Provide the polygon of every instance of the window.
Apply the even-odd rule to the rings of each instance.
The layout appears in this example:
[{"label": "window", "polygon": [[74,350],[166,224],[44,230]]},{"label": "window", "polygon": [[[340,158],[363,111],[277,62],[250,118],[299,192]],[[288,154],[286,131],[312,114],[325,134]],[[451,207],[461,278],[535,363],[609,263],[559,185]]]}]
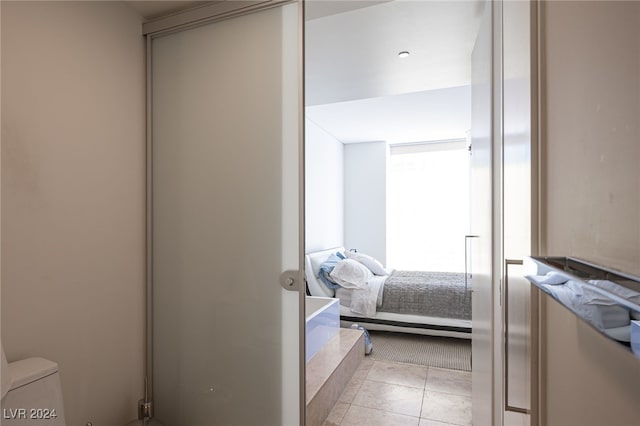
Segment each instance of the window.
[{"label": "window", "polygon": [[387,265],[397,269],[410,270],[460,272],[464,271],[464,239],[469,223],[469,187],[468,154],[464,140],[431,142],[427,143],[392,145],[388,168],[387,193]]}]

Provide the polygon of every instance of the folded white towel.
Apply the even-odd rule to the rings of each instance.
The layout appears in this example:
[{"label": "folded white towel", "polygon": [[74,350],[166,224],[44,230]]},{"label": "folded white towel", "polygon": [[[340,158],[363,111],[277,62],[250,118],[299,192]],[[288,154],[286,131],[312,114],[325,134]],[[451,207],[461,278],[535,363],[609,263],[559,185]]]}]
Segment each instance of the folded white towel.
[{"label": "folded white towel", "polygon": [[380,293],[380,289],[386,278],[385,276],[374,276],[369,280],[365,289],[359,289],[353,290],[350,307],[351,311],[364,316],[371,317],[376,314],[377,306],[377,301]]},{"label": "folded white towel", "polygon": [[610,281],[606,280],[589,280],[588,283],[600,288],[604,289],[614,294],[615,295],[630,301],[636,304],[640,305],[640,293],[627,288]]}]

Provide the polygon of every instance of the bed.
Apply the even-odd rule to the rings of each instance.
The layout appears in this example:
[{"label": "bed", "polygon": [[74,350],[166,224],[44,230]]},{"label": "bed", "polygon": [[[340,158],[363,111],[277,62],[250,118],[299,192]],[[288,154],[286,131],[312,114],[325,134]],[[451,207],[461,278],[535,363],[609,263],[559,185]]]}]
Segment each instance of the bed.
[{"label": "bed", "polygon": [[[362,324],[366,329],[397,331],[419,334],[467,338],[471,338],[471,289],[465,285],[464,274],[451,272],[394,271],[379,271],[367,280],[367,288],[362,289],[344,288],[337,286],[329,287],[321,277],[321,269],[332,255],[339,253],[348,254],[342,246],[309,253],[305,257],[305,275],[309,294],[313,296],[332,297],[340,299],[340,313],[342,326],[348,326],[352,323]],[[368,303],[369,309],[361,309],[363,303]]]}]

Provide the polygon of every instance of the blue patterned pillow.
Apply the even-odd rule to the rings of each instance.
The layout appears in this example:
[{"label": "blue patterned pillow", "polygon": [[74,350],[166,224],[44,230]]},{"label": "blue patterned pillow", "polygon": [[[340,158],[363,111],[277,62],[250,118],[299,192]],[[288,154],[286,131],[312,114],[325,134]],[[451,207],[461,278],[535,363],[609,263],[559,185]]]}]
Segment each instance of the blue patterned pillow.
[{"label": "blue patterned pillow", "polygon": [[318,275],[321,281],[330,289],[336,289],[342,287],[333,281],[329,276],[339,261],[346,259],[341,252],[336,252],[335,254],[331,254],[325,262],[321,264]]}]

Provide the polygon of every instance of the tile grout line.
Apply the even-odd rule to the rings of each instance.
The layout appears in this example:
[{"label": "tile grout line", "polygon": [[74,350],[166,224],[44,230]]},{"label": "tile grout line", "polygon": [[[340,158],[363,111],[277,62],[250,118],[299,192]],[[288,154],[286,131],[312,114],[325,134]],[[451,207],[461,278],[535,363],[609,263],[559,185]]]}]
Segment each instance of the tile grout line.
[{"label": "tile grout line", "polygon": [[429,376],[429,373],[430,367],[427,367],[427,373],[425,379],[425,381],[422,394],[421,406],[420,407],[419,422],[420,424],[420,419],[422,419],[422,414],[424,403],[426,396],[426,387]]},{"label": "tile grout line", "polygon": [[408,366],[422,368],[427,369],[431,368],[439,370],[450,371],[455,373],[453,374],[471,374],[470,370],[459,369],[453,368],[433,366],[428,365],[416,364],[408,362],[404,362],[389,360],[372,359],[373,362],[384,363],[392,364],[402,366]]},{"label": "tile grout line", "polygon": [[420,389],[424,390],[424,385],[420,386],[414,386],[406,384],[387,382],[382,380],[378,380],[366,378],[363,380],[367,380],[373,382],[387,384],[391,385],[402,386],[415,389]]},{"label": "tile grout line", "polygon": [[[354,405],[362,408],[375,410],[387,413],[395,414],[409,417],[413,418],[417,418],[419,423],[422,408],[422,404],[424,399],[424,390],[417,387],[413,387],[395,384],[370,380],[365,377],[359,388],[357,393],[350,405]],[[420,401],[420,409],[417,416],[413,416],[409,414],[399,412],[391,410],[377,408],[359,404],[354,402],[357,398],[362,387],[366,381],[370,381],[374,383],[382,383],[387,385],[405,387],[411,389],[417,390],[421,390],[422,394]],[[426,384],[426,377],[425,382]]]},{"label": "tile grout line", "polygon": [[425,388],[425,392],[427,391],[441,394],[446,395],[460,396],[461,397],[471,398],[473,396],[470,394],[463,394],[450,392],[442,391],[438,390],[428,389]]},{"label": "tile grout line", "polygon": [[[338,396],[338,399],[334,405],[335,406],[331,409],[333,410],[338,403],[343,403],[347,405],[349,405],[348,406],[338,423],[338,426],[340,426],[341,425],[349,410],[353,404],[350,402],[348,403],[340,400],[342,394]],[[355,398],[358,394],[371,369],[373,365],[366,371],[366,373],[359,386],[355,392],[353,400],[354,399],[355,401]],[[358,366],[358,368],[356,368],[356,373],[360,367],[361,364],[362,366],[362,362],[366,360],[366,357]],[[373,363],[375,363],[375,360],[373,360]],[[350,380],[353,380],[353,376],[352,379]],[[343,392],[341,393],[344,393],[344,389]]]},{"label": "tile grout line", "polygon": [[[347,404],[348,406],[344,413],[340,418],[337,424],[339,426],[341,425],[343,421],[346,416],[347,413],[351,407],[352,404]],[[339,401],[336,403],[337,404]]]},{"label": "tile grout line", "polygon": [[[441,420],[431,418],[421,417],[423,416],[419,417],[422,419],[434,421],[444,423],[449,426],[464,426],[457,423],[445,422]],[[431,392],[444,395],[450,395],[462,397],[466,398],[471,399],[471,395],[458,395],[449,393],[430,390],[429,392]],[[426,390],[425,388],[425,392],[426,394]]]},{"label": "tile grout line", "polygon": [[[464,394],[438,390],[433,390],[428,388],[429,379],[433,369],[438,370],[451,370],[446,368],[423,366],[395,362],[383,360],[372,360],[371,364],[364,374],[360,383],[355,388],[354,396],[351,402],[337,401],[347,405],[343,415],[338,419],[337,425],[343,425],[348,413],[353,406],[365,409],[374,410],[383,413],[405,416],[418,421],[418,426],[422,420],[441,421],[436,419],[428,418],[422,416],[425,405],[425,401],[427,392],[432,392],[444,396],[452,396],[470,399],[470,394]],[[403,387],[409,389],[420,390],[421,396],[419,410],[416,416],[409,414],[354,403],[360,394],[366,381],[388,385]],[[374,371],[381,372],[376,368],[388,363],[400,366],[415,366],[425,370],[426,372],[422,388],[405,384],[395,383],[383,381],[375,378],[369,378]],[[460,426],[452,423],[443,423],[443,425],[456,426]]]},{"label": "tile grout line", "polygon": [[[397,365],[403,367],[411,366],[412,367],[416,367],[420,369],[426,370],[427,374],[428,374],[429,367],[420,365],[400,363],[392,361],[380,360],[374,360],[374,364],[370,369],[365,379],[373,382],[401,386],[417,389],[424,389],[425,384],[420,387],[406,384],[404,383],[397,383],[385,381],[381,379],[377,379],[369,378],[369,374],[374,368],[375,364],[390,364]],[[425,382],[426,384],[426,374],[425,376]]]},{"label": "tile grout line", "polygon": [[[418,417],[403,413],[399,413],[394,411],[386,410],[381,409],[367,406],[358,404],[351,404],[349,405],[354,405],[361,408],[378,411],[383,413],[387,413],[402,416],[408,417],[420,420],[421,418],[419,415]],[[457,426],[459,425],[454,425]]]}]

